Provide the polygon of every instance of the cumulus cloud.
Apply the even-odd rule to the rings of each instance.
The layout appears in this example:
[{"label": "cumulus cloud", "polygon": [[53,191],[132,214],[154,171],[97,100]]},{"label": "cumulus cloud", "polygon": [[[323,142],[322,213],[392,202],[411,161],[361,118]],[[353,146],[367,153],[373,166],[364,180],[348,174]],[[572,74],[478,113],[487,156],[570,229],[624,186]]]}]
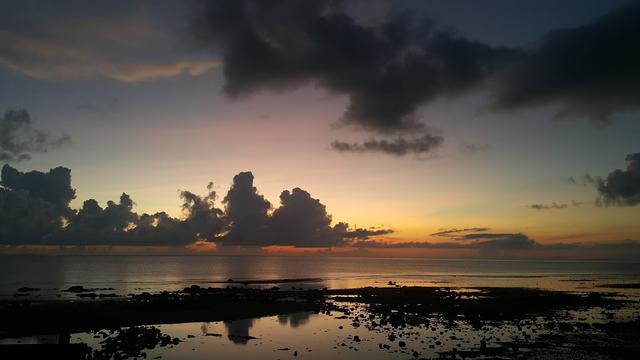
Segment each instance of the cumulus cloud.
[{"label": "cumulus cloud", "polygon": [[33,78],[46,79],[52,78],[105,77],[124,82],[133,82],[150,79],[171,77],[183,74],[200,75],[217,66],[217,61],[187,52],[179,46],[180,16],[187,16],[183,6],[177,3],[160,3],[152,5],[136,2],[114,1],[106,3],[90,3],[72,0],[54,3],[8,2],[0,15],[0,66]]},{"label": "cumulus cloud", "polygon": [[225,90],[230,96],[241,97],[265,89],[286,90],[313,84],[335,94],[347,96],[349,103],[341,119],[343,123],[378,132],[412,131],[423,126],[416,118],[417,108],[440,97],[461,94],[478,86],[499,63],[516,55],[515,50],[490,46],[469,40],[451,31],[439,28],[430,21],[417,19],[408,14],[388,18],[375,25],[359,23],[345,10],[341,1],[273,1],[210,1],[195,22],[194,33],[201,42],[221,56],[226,81]]},{"label": "cumulus cloud", "polygon": [[40,198],[34,197],[24,190],[13,190],[5,188],[0,188],[0,244],[33,244],[40,243],[45,237],[63,227],[62,217],[63,213],[55,205]]},{"label": "cumulus cloud", "polygon": [[295,188],[291,191],[285,190],[280,195],[281,206],[274,211],[270,221],[270,231],[279,244],[286,245],[294,245],[304,247],[311,247],[334,246],[344,245],[344,240],[343,233],[345,230],[340,223],[335,228],[331,226],[332,218],[327,214],[325,206],[317,199],[312,198],[308,192],[299,188]]},{"label": "cumulus cloud", "polygon": [[326,212],[326,206],[317,199],[312,198],[308,192],[299,188],[283,191],[280,196],[280,206],[271,212],[272,206],[258,191],[253,184],[254,178],[252,172],[242,172],[234,177],[232,186],[223,200],[225,204],[225,216],[228,232],[218,240],[225,245],[246,245],[269,246],[274,245],[304,247],[320,247],[343,246],[355,240],[367,239],[373,236],[379,236],[391,233],[391,229],[365,229],[361,228],[351,229],[347,223],[339,222],[332,226],[332,217]]},{"label": "cumulus cloud", "polygon": [[634,2],[598,19],[594,22],[579,27],[555,30],[547,34],[539,44],[499,76],[496,89],[495,109],[512,109],[556,103],[560,107],[556,117],[585,117],[600,124],[607,123],[614,112],[625,110],[637,110],[640,106],[640,95],[637,90],[637,85],[640,80],[640,50],[636,44],[640,34],[640,3]]},{"label": "cumulus cloud", "polygon": [[[595,176],[588,174],[578,177],[570,177],[564,180],[570,184],[595,187],[599,196],[595,199],[595,204],[599,206],[632,206],[640,204],[640,153],[633,153],[626,156],[627,167],[625,170],[617,169],[611,172],[605,177]],[[578,206],[583,203],[578,202],[573,202],[573,206]]]},{"label": "cumulus cloud", "polygon": [[128,194],[123,193],[118,202],[109,201],[103,209],[95,199],[86,200],[78,211],[69,207],[70,201],[75,198],[75,190],[71,186],[71,172],[68,168],[59,167],[46,172],[32,171],[24,173],[6,164],[2,169],[0,196],[0,243],[9,244],[100,245],[168,245],[177,246],[191,244],[198,240],[212,241],[223,229],[222,210],[215,207],[215,195],[210,186],[208,195],[202,196],[186,191],[181,192],[184,216],[180,219],[170,217],[164,212],[140,215],[133,211],[134,202]]},{"label": "cumulus cloud", "polygon": [[181,191],[183,216],[179,218],[171,217],[165,212],[137,214],[134,210],[134,200],[124,192],[118,201],[108,201],[104,208],[94,199],[85,200],[79,210],[69,208],[70,201],[75,198],[75,190],[71,186],[71,173],[69,169],[60,167],[46,172],[33,171],[24,173],[6,164],[2,170],[0,194],[0,244],[20,245],[139,245],[185,246],[197,243],[215,243],[221,245],[244,246],[268,246],[275,245],[301,247],[320,247],[343,246],[355,241],[366,240],[391,233],[390,229],[353,228],[341,221],[332,226],[332,217],[327,213],[325,205],[300,188],[283,191],[280,197],[281,205],[272,212],[272,205],[261,195],[253,184],[253,173],[241,172],[234,177],[232,186],[222,201],[224,209],[217,207],[217,195],[213,190],[213,182],[207,186],[208,194],[201,196],[189,191]]},{"label": "cumulus cloud", "polygon": [[39,200],[45,201],[60,209],[66,208],[75,197],[75,190],[71,186],[71,173],[69,169],[63,167],[59,167],[52,169],[48,172],[32,171],[24,173],[17,170],[9,165],[3,165],[1,172],[1,178],[0,183],[4,188],[16,191],[23,191],[33,198]]},{"label": "cumulus cloud", "polygon": [[20,172],[8,165],[4,165],[1,172],[0,189],[0,243],[18,244],[27,243],[39,243],[45,238],[59,229],[63,226],[63,218],[71,216],[73,212],[68,208],[70,201],[75,198],[75,190],[71,186],[70,170],[61,167],[55,168],[46,173],[35,171],[24,173]]},{"label": "cumulus cloud", "polygon": [[444,139],[440,136],[434,135],[428,133],[419,138],[407,139],[403,137],[399,137],[391,140],[380,140],[373,138],[363,142],[351,142],[335,141],[330,144],[332,148],[340,152],[377,152],[397,156],[403,156],[408,154],[419,155],[423,155],[431,152],[442,145]]},{"label": "cumulus cloud", "polygon": [[386,228],[353,228],[344,222],[334,222],[325,205],[306,191],[299,188],[283,191],[280,196],[280,204],[276,209],[261,195],[253,183],[254,178],[252,172],[242,172],[235,176],[231,187],[222,201],[224,209],[217,207],[217,195],[213,190],[213,183],[208,184],[205,196],[181,190],[183,217],[172,217],[165,212],[137,214],[134,210],[135,203],[128,194],[122,193],[118,201],[108,201],[104,208],[94,199],[85,200],[78,210],[68,207],[76,191],[71,186],[71,173],[69,169],[59,167],[46,172],[33,171],[21,172],[6,164],[2,170],[0,193],[0,245],[64,245],[79,246],[98,245],[115,246],[120,245],[181,247],[206,244],[221,246],[290,246],[300,248],[318,248],[341,247],[360,249],[438,249],[452,251],[476,251],[478,255],[488,257],[530,256],[585,257],[596,258],[605,256],[632,258],[640,255],[640,243],[635,241],[588,243],[540,243],[520,232],[490,232],[488,227],[472,227],[443,229],[430,235],[447,239],[443,241],[416,241],[404,242],[383,238],[394,231]]},{"label": "cumulus cloud", "polygon": [[626,155],[627,168],[624,170],[617,169],[608,174],[606,178],[599,178],[596,180],[597,190],[600,196],[599,202],[605,205],[630,206],[640,204],[640,152]]},{"label": "cumulus cloud", "polygon": [[12,110],[6,111],[0,119],[0,161],[13,162],[18,162],[31,159],[31,153],[36,152],[46,152],[70,142],[69,136],[52,137],[48,132],[33,127],[31,116],[27,110],[22,109],[20,110]]},{"label": "cumulus cloud", "polygon": [[225,243],[230,243],[238,245],[268,245],[269,241],[267,231],[269,216],[268,212],[271,210],[272,206],[270,202],[263,197],[253,185],[254,177],[251,172],[242,172],[234,176],[232,185],[224,199],[226,218],[229,230],[223,239]]}]

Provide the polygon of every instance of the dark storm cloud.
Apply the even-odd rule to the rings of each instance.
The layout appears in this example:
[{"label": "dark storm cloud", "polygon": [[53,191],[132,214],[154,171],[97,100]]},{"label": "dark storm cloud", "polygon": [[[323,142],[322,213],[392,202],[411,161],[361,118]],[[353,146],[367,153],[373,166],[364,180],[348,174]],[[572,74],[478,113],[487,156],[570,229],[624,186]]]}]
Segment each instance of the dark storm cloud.
[{"label": "dark storm cloud", "polygon": [[[606,122],[613,112],[639,108],[640,100],[635,89],[640,77],[640,49],[635,45],[640,35],[640,3],[631,4],[581,27],[551,31],[533,48],[498,48],[465,38],[428,20],[414,18],[410,15],[390,13],[380,21],[367,24],[360,22],[345,10],[340,1],[248,1],[220,1],[207,3],[195,22],[194,33],[197,38],[221,57],[225,76],[225,90],[231,97],[240,97],[262,90],[282,91],[313,84],[335,94],[347,96],[349,102],[341,119],[343,123],[378,132],[414,131],[425,124],[416,116],[418,108],[440,97],[457,96],[474,89],[488,90],[494,94],[493,109],[500,110],[523,108],[552,104],[559,105],[558,117],[585,117],[601,123]],[[386,144],[372,140],[364,143],[333,142],[332,147],[342,151],[377,151],[397,154],[404,151],[386,150]]]},{"label": "dark storm cloud", "polygon": [[31,116],[27,110],[12,110],[6,111],[0,119],[0,161],[13,162],[17,162],[31,159],[31,153],[38,152],[45,152],[63,145],[70,141],[69,136],[53,137],[47,132],[33,127]]},{"label": "dark storm cloud", "polygon": [[181,191],[183,218],[174,218],[163,212],[152,214],[139,214],[133,211],[134,201],[128,194],[122,193],[118,202],[108,201],[104,208],[94,199],[87,199],[79,210],[71,209],[68,204],[75,196],[75,190],[71,186],[70,169],[58,167],[46,173],[35,171],[23,173],[6,164],[2,170],[0,193],[0,244],[19,245],[140,245],[184,246],[193,244],[197,241],[237,246],[266,246],[277,245],[301,247],[326,247],[347,245],[355,241],[366,240],[391,233],[391,229],[380,229],[350,228],[348,224],[342,222],[332,225],[332,217],[327,213],[325,205],[305,191],[298,188],[288,191],[283,191],[280,197],[281,206],[271,212],[272,206],[253,185],[253,173],[244,171],[234,177],[232,186],[223,200],[224,210],[216,206],[217,196],[211,183],[207,186],[208,194],[201,196],[189,191]]},{"label": "dark storm cloud", "polygon": [[598,192],[600,196],[599,200],[603,205],[631,206],[640,204],[640,153],[626,155],[627,166],[626,170],[617,169],[608,174],[606,178],[598,178],[596,181]]},{"label": "dark storm cloud", "polygon": [[434,135],[427,133],[421,137],[412,139],[407,139],[403,137],[399,137],[391,140],[380,140],[372,138],[363,142],[351,142],[335,141],[330,144],[332,148],[340,152],[377,152],[397,156],[403,156],[408,154],[419,155],[423,155],[431,152],[442,145],[444,139],[440,136]]},{"label": "dark storm cloud", "polygon": [[501,62],[514,56],[518,51],[493,47],[466,39],[450,31],[435,27],[432,22],[415,19],[409,14],[389,18],[376,25],[360,24],[344,10],[341,1],[229,1],[208,2],[202,14],[195,22],[194,33],[203,43],[221,56],[226,81],[225,90],[230,96],[237,97],[265,89],[285,90],[313,84],[333,93],[348,96],[349,103],[342,119],[344,123],[379,132],[414,130],[422,126],[415,114],[418,107],[440,97],[461,94],[476,87]]},{"label": "dark storm cloud", "polygon": [[637,89],[640,81],[640,47],[637,42],[640,37],[640,3],[636,2],[602,17],[593,23],[579,27],[552,31],[543,38],[539,45],[499,77],[495,106],[498,109],[510,109],[550,104],[556,104],[560,107],[556,117],[586,117],[598,123],[603,124],[610,120],[610,116],[617,111],[638,109],[640,105],[640,94]]}]

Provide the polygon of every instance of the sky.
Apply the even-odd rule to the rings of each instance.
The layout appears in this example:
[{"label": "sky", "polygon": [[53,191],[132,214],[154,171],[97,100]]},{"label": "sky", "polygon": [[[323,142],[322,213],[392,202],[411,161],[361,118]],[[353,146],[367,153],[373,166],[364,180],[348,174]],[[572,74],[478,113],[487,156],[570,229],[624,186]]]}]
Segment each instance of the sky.
[{"label": "sky", "polygon": [[636,1],[485,1],[368,1],[129,1],[95,2],[67,1],[3,1],[0,7],[0,162],[3,166],[0,199],[0,252],[31,251],[36,247],[140,246],[169,248],[173,251],[307,253],[419,256],[538,257],[627,257],[640,255],[640,109],[640,45],[640,4]]}]

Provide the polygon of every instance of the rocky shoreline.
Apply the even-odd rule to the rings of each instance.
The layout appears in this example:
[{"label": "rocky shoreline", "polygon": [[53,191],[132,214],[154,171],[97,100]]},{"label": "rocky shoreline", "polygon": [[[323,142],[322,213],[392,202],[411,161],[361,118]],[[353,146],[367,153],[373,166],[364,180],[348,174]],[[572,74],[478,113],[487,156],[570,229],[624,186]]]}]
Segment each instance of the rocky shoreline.
[{"label": "rocky shoreline", "polygon": [[[161,333],[152,325],[235,320],[304,312],[314,313],[347,322],[339,327],[345,331],[344,339],[334,346],[356,350],[367,340],[363,335],[350,334],[348,330],[364,329],[384,340],[377,344],[380,351],[397,353],[408,358],[424,358],[431,350],[443,357],[464,358],[565,358],[569,352],[580,357],[626,358],[640,351],[640,308],[636,299],[626,298],[615,292],[567,292],[522,288],[466,288],[394,286],[323,290],[285,289],[255,289],[235,287],[231,284],[225,288],[205,288],[194,285],[175,292],[146,293],[97,299],[82,297],[75,301],[65,300],[33,301],[21,299],[0,302],[0,338],[48,334],[58,334],[62,344],[70,333],[93,332],[101,339],[102,349],[87,350],[88,358],[112,358],[117,354],[135,357],[156,346],[177,346],[182,340]],[[76,286],[66,290],[84,294],[95,290]]]}]

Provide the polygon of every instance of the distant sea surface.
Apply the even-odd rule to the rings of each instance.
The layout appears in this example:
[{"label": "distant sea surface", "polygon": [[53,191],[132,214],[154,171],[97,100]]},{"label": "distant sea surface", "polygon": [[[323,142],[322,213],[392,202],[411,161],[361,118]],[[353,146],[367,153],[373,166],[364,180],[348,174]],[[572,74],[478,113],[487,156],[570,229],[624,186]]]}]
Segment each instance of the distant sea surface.
[{"label": "distant sea surface", "polygon": [[30,297],[72,297],[76,295],[61,291],[77,284],[78,285],[120,295],[134,293],[178,290],[193,284],[214,287],[235,286],[323,288],[344,288],[368,286],[387,286],[391,282],[401,285],[468,287],[497,286],[518,287],[532,287],[562,290],[581,290],[613,284],[640,282],[640,262],[505,260],[387,258],[307,257],[246,256],[48,256],[0,255],[0,299],[12,298],[21,287],[39,288]]}]

